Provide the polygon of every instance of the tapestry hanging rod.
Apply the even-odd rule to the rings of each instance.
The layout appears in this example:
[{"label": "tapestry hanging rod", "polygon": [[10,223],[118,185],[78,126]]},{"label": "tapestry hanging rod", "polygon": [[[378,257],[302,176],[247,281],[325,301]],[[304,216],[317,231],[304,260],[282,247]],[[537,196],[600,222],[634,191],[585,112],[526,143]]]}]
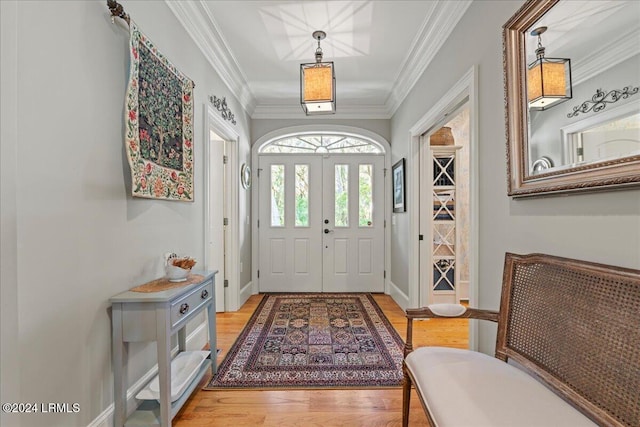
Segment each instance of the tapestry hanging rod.
[{"label": "tapestry hanging rod", "polygon": [[107,5],[110,10],[112,17],[112,22],[114,22],[114,17],[118,17],[122,19],[130,26],[130,18],[128,14],[124,12],[123,6],[114,0],[107,0]]}]

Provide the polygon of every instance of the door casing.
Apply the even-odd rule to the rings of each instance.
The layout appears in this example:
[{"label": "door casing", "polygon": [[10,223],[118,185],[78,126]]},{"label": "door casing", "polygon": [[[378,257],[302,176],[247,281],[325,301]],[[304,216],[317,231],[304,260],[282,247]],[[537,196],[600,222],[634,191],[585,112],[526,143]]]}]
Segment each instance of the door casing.
[{"label": "door casing", "polygon": [[[421,135],[443,121],[449,112],[466,99],[468,99],[469,111],[469,146],[470,150],[469,203],[471,213],[469,225],[469,304],[473,307],[477,306],[478,297],[479,245],[479,170],[478,147],[479,143],[478,134],[478,72],[475,64],[440,99],[409,129],[408,186],[408,199],[419,200],[420,194],[420,163]],[[409,284],[408,295],[392,295],[401,308],[416,307],[420,306],[419,271],[420,256],[418,235],[420,229],[419,206],[415,203],[409,205],[409,254],[408,258],[409,274]],[[477,351],[477,337],[478,325],[477,321],[469,321],[469,348]]]},{"label": "door casing", "polygon": [[[206,124],[203,129],[204,153],[205,160],[204,165],[204,237],[203,241],[204,249],[204,269],[211,270],[217,269],[216,265],[209,265],[210,251],[208,243],[210,239],[209,235],[210,225],[209,181],[211,168],[220,166],[209,164],[209,133],[211,129],[220,137],[229,142],[226,152],[228,160],[227,167],[229,176],[233,177],[239,175],[238,158],[238,149],[239,135],[235,129],[221,117],[214,107],[209,103],[204,105],[204,120]],[[239,250],[239,228],[240,222],[239,213],[239,179],[230,179],[227,185],[227,214],[230,222],[227,227],[228,243],[226,250],[228,267],[226,271],[228,286],[225,290],[225,311],[237,311],[244,302],[241,298],[239,262],[240,257]],[[223,280],[216,276],[216,286],[224,286]]]},{"label": "door casing", "polygon": [[[367,139],[374,141],[383,148],[385,170],[390,171],[391,167],[391,148],[389,143],[385,138],[374,132],[361,128],[351,126],[337,125],[310,124],[304,125],[287,127],[269,132],[256,140],[252,146],[252,164],[258,165],[258,155],[261,148],[273,140],[284,137],[305,133],[328,133],[350,135]],[[260,200],[258,191],[253,191],[251,207],[252,213],[252,263],[254,267],[252,271],[252,292],[255,294],[259,292],[258,266],[260,265],[259,248],[260,237],[258,223]],[[386,202],[384,206],[385,235],[384,259],[386,275],[384,282],[384,293],[390,294],[390,251],[391,221],[391,207]],[[384,183],[385,200],[391,200],[391,187]]]}]

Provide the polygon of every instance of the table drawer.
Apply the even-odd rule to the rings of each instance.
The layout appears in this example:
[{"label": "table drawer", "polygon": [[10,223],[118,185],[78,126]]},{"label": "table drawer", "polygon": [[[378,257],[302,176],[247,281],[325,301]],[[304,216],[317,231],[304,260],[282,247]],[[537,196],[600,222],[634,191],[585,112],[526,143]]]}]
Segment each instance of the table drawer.
[{"label": "table drawer", "polygon": [[170,310],[171,327],[174,328],[179,324],[189,320],[198,312],[201,307],[213,298],[213,281],[208,281],[191,291],[191,292],[172,302]]}]

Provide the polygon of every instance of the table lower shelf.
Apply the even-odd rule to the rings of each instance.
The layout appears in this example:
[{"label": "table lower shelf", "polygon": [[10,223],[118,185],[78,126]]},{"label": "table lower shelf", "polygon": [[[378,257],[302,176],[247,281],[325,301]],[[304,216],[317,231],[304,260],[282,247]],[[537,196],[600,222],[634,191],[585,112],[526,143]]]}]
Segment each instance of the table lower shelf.
[{"label": "table lower shelf", "polygon": [[[128,418],[125,423],[125,427],[157,426],[161,426],[160,406],[159,402],[155,400],[145,400]],[[198,385],[200,381],[211,367],[212,360],[208,357],[201,365],[196,376],[186,388],[183,394],[175,401],[171,405],[171,418],[172,420],[191,395]]]}]

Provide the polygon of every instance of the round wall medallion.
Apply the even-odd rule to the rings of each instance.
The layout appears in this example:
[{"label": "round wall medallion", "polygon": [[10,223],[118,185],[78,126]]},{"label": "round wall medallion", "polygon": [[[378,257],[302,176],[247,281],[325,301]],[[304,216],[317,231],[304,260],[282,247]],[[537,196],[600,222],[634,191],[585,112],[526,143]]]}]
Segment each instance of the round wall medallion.
[{"label": "round wall medallion", "polygon": [[245,163],[245,164],[242,165],[240,173],[241,173],[241,183],[243,187],[243,188],[248,189],[251,187],[251,171],[250,166]]}]

